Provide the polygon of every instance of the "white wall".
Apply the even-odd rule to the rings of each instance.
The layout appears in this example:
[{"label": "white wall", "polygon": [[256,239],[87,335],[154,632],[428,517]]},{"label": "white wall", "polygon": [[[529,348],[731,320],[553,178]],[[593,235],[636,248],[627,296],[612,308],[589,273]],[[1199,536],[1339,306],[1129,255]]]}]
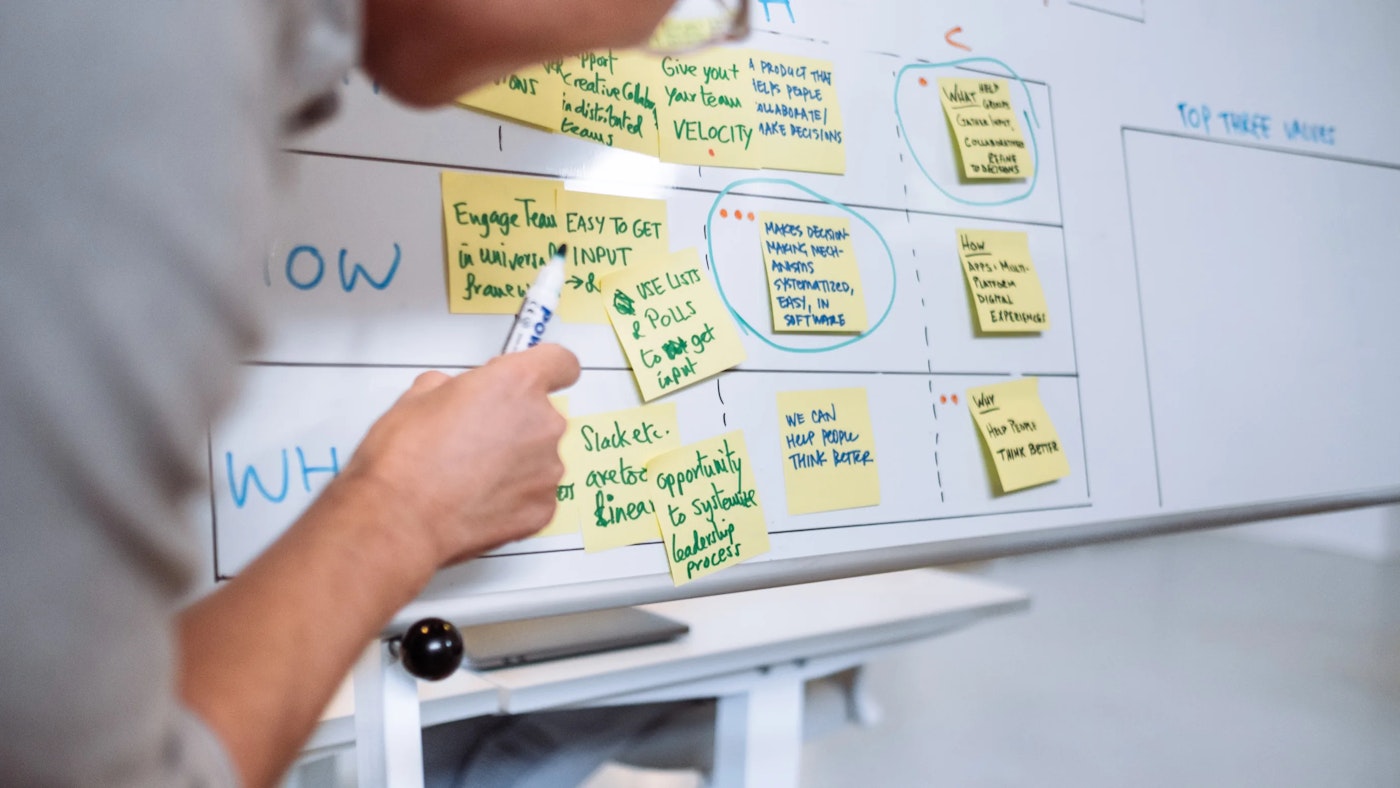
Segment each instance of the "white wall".
[{"label": "white wall", "polygon": [[1231,536],[1310,548],[1386,562],[1400,562],[1400,506],[1375,508],[1271,521],[1234,528],[1226,532]]}]

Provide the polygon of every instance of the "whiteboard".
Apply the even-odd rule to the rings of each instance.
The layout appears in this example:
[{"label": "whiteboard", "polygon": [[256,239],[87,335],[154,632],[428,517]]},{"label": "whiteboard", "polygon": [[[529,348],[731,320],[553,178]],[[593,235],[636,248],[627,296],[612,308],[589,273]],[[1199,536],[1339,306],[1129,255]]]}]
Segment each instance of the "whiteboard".
[{"label": "whiteboard", "polygon": [[[510,318],[447,314],[438,175],[445,169],[562,179],[572,189],[666,200],[672,249],[696,247],[736,313],[752,326],[741,367],[672,395],[685,443],[743,429],[772,540],[770,553],[677,589],[670,583],[660,542],[586,555],[577,534],[529,539],[439,574],[421,600],[397,616],[390,629],[431,611],[468,623],[676,598],[1400,500],[1400,334],[1386,325],[1400,283],[1393,206],[1400,204],[1400,58],[1382,31],[1398,29],[1400,9],[1378,1],[1326,7],[1296,2],[1107,0],[1006,4],[963,2],[865,7],[825,0],[755,3],[751,48],[831,59],[844,122],[848,169],[844,176],[673,165],[452,108],[417,113],[396,105],[359,74],[347,78],[339,117],[286,152],[293,185],[264,258],[247,262],[242,282],[267,315],[268,341],[244,361],[241,396],[209,434],[210,498],[205,508],[210,584],[232,576],[277,536],[348,459],[366,428],[422,369],[463,370],[485,362],[499,347]],[[714,221],[715,208],[859,216],[852,228],[869,310],[885,320],[863,340],[833,349],[829,337],[765,334],[768,306],[755,223]],[[800,516],[786,515],[776,399],[778,392],[851,386],[868,390],[880,473],[879,506]],[[1033,375],[1071,462],[1067,479],[1009,495],[995,495],[964,395],[969,388]],[[1007,77],[1037,167],[1033,180],[990,184],[961,183],[937,94],[919,84],[947,74]],[[1053,322],[1042,335],[977,337],[954,243],[958,228],[1026,231]],[[565,324],[551,336],[578,354],[585,373],[568,395],[571,413],[588,414],[640,404],[626,362],[608,326]],[[1296,56],[1300,47],[1328,49],[1322,64]]]}]

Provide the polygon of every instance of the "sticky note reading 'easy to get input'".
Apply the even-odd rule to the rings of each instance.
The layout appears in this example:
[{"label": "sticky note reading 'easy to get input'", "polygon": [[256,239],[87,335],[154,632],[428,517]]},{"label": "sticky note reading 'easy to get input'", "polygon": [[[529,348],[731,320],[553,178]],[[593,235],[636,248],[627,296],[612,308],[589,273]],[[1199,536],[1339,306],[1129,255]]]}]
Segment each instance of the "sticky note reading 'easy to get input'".
[{"label": "sticky note reading 'easy to get input'", "polygon": [[1018,179],[1031,177],[1034,168],[1019,121],[1012,105],[1008,81],[996,79],[938,78],[938,84],[942,106],[962,162],[963,174],[967,179]]},{"label": "sticky note reading 'easy to get input'", "polygon": [[1030,254],[1028,236],[1025,232],[974,230],[957,230],[959,257],[973,303],[979,331],[990,333],[1040,332],[1049,328],[1048,309],[1042,288]]},{"label": "sticky note reading 'easy to get input'", "polygon": [[585,550],[593,552],[659,539],[647,467],[648,459],[681,445],[675,404],[665,403],[570,419],[566,439],[579,466],[569,469],[582,492],[578,505]]},{"label": "sticky note reading 'easy to get input'", "polygon": [[881,499],[873,433],[865,388],[846,389],[779,392],[777,396],[781,445],[788,513],[794,515],[878,505]]},{"label": "sticky note reading 'easy to get input'", "polygon": [[1063,446],[1039,396],[1038,378],[1022,378],[1008,382],[967,390],[967,404],[993,464],[1000,493],[1008,493],[1055,480],[1069,475],[1070,468]]},{"label": "sticky note reading 'easy to get input'", "polygon": [[482,314],[515,314],[538,269],[546,264],[563,240],[556,216],[556,193],[563,188],[559,181],[471,174],[443,171],[441,177],[450,312]]},{"label": "sticky note reading 'easy to get input'", "polygon": [[667,209],[665,201],[597,194],[567,190],[559,193],[558,214],[566,231],[569,259],[560,307],[560,316],[566,321],[607,324],[601,287],[602,277],[637,264],[657,264],[668,258],[670,253],[667,235]]},{"label": "sticky note reading 'easy to get input'", "polygon": [[769,287],[773,331],[780,332],[823,333],[860,333],[868,327],[864,297],[848,219],[839,217],[763,212],[759,214],[762,254]]}]

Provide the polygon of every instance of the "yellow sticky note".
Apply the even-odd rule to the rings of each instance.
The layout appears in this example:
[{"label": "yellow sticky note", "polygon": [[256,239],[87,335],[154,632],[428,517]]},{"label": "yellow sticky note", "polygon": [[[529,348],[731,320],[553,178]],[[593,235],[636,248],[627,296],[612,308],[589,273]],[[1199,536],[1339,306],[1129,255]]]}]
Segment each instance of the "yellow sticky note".
[{"label": "yellow sticky note", "polygon": [[562,91],[561,105],[562,115],[556,116],[556,131],[566,135],[655,157],[659,151],[656,110],[661,90],[655,72],[654,59],[638,53],[601,50],[582,54],[565,60],[561,69]]},{"label": "yellow sticky note", "polygon": [[692,248],[673,254],[664,264],[634,267],[603,278],[603,295],[608,317],[629,360],[644,402],[697,382],[741,363],[746,357],[737,326],[702,269],[697,252]]},{"label": "yellow sticky note", "polygon": [[666,403],[571,419],[566,440],[573,441],[573,456],[579,463],[572,476],[582,482],[580,499],[581,527],[585,549],[594,552],[659,539],[659,533],[646,464],[652,457],[681,446],[675,404]]},{"label": "yellow sticky note", "polygon": [[957,230],[959,255],[966,281],[974,304],[979,331],[991,333],[1041,332],[1049,328],[1048,309],[1042,288],[1030,254],[1027,233],[1010,231]]},{"label": "yellow sticky note", "polygon": [[832,62],[826,60],[765,52],[749,52],[749,67],[755,100],[760,150],[763,168],[838,174],[845,173],[844,130],[834,82]]},{"label": "yellow sticky note", "polygon": [[1008,382],[969,390],[967,394],[968,407],[980,432],[995,469],[1000,493],[1007,493],[1052,481],[1070,475],[1068,460],[1053,424],[1040,399],[1037,378],[1023,378]]},{"label": "yellow sticky note", "polygon": [[860,333],[868,327],[859,269],[851,240],[850,223],[847,218],[768,212],[759,213],[762,254],[769,287],[773,330],[777,332],[826,333]]},{"label": "yellow sticky note", "polygon": [[556,218],[556,194],[563,186],[557,181],[443,171],[441,178],[450,312],[455,313],[490,314],[515,314],[525,293],[534,280],[537,270],[551,259],[563,237]]},{"label": "yellow sticky note", "polygon": [[969,179],[1018,179],[1031,177],[1034,168],[1019,121],[1012,105],[1009,85],[1004,79],[939,78],[938,83],[942,105],[960,154],[964,176]]},{"label": "yellow sticky note", "polygon": [[548,130],[555,130],[560,115],[563,85],[560,76],[562,61],[553,61],[549,63],[513,72],[457,99],[459,105],[529,124]]},{"label": "yellow sticky note", "polygon": [[748,53],[740,50],[713,49],[680,57],[666,57],[657,62],[663,90],[657,101],[661,161],[694,165],[757,168],[762,166],[760,146],[756,134],[755,96],[748,68]]},{"label": "yellow sticky note", "polygon": [[601,289],[601,278],[635,264],[654,264],[667,258],[670,252],[667,234],[667,207],[665,201],[565,191],[559,195],[558,212],[566,231],[570,257],[560,308],[562,320],[607,324]]},{"label": "yellow sticky note", "polygon": [[866,390],[862,388],[779,392],[777,396],[788,512],[795,515],[879,505],[880,493],[874,441]]},{"label": "yellow sticky note", "polygon": [[[556,510],[553,519],[534,537],[544,537],[579,532],[579,510],[576,473],[581,464],[577,457],[577,442],[568,431],[560,442],[559,451],[565,467],[565,474],[556,488]],[[559,413],[567,418],[568,414],[568,400],[566,396],[556,395],[549,398],[551,402]]]},{"label": "yellow sticky note", "polygon": [[766,522],[760,505],[742,432],[735,431],[659,455],[648,462],[654,504],[673,581],[678,586],[767,552],[769,544]]}]

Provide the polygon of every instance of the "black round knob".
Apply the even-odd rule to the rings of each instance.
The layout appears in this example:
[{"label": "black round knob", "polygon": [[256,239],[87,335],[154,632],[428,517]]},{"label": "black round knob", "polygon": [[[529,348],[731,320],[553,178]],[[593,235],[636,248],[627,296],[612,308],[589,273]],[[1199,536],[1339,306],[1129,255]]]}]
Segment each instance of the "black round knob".
[{"label": "black round knob", "polygon": [[428,618],[415,623],[405,632],[400,645],[401,659],[406,670],[412,675],[421,679],[436,681],[446,678],[458,669],[463,659],[463,642],[460,632],[452,623],[438,618]]}]

